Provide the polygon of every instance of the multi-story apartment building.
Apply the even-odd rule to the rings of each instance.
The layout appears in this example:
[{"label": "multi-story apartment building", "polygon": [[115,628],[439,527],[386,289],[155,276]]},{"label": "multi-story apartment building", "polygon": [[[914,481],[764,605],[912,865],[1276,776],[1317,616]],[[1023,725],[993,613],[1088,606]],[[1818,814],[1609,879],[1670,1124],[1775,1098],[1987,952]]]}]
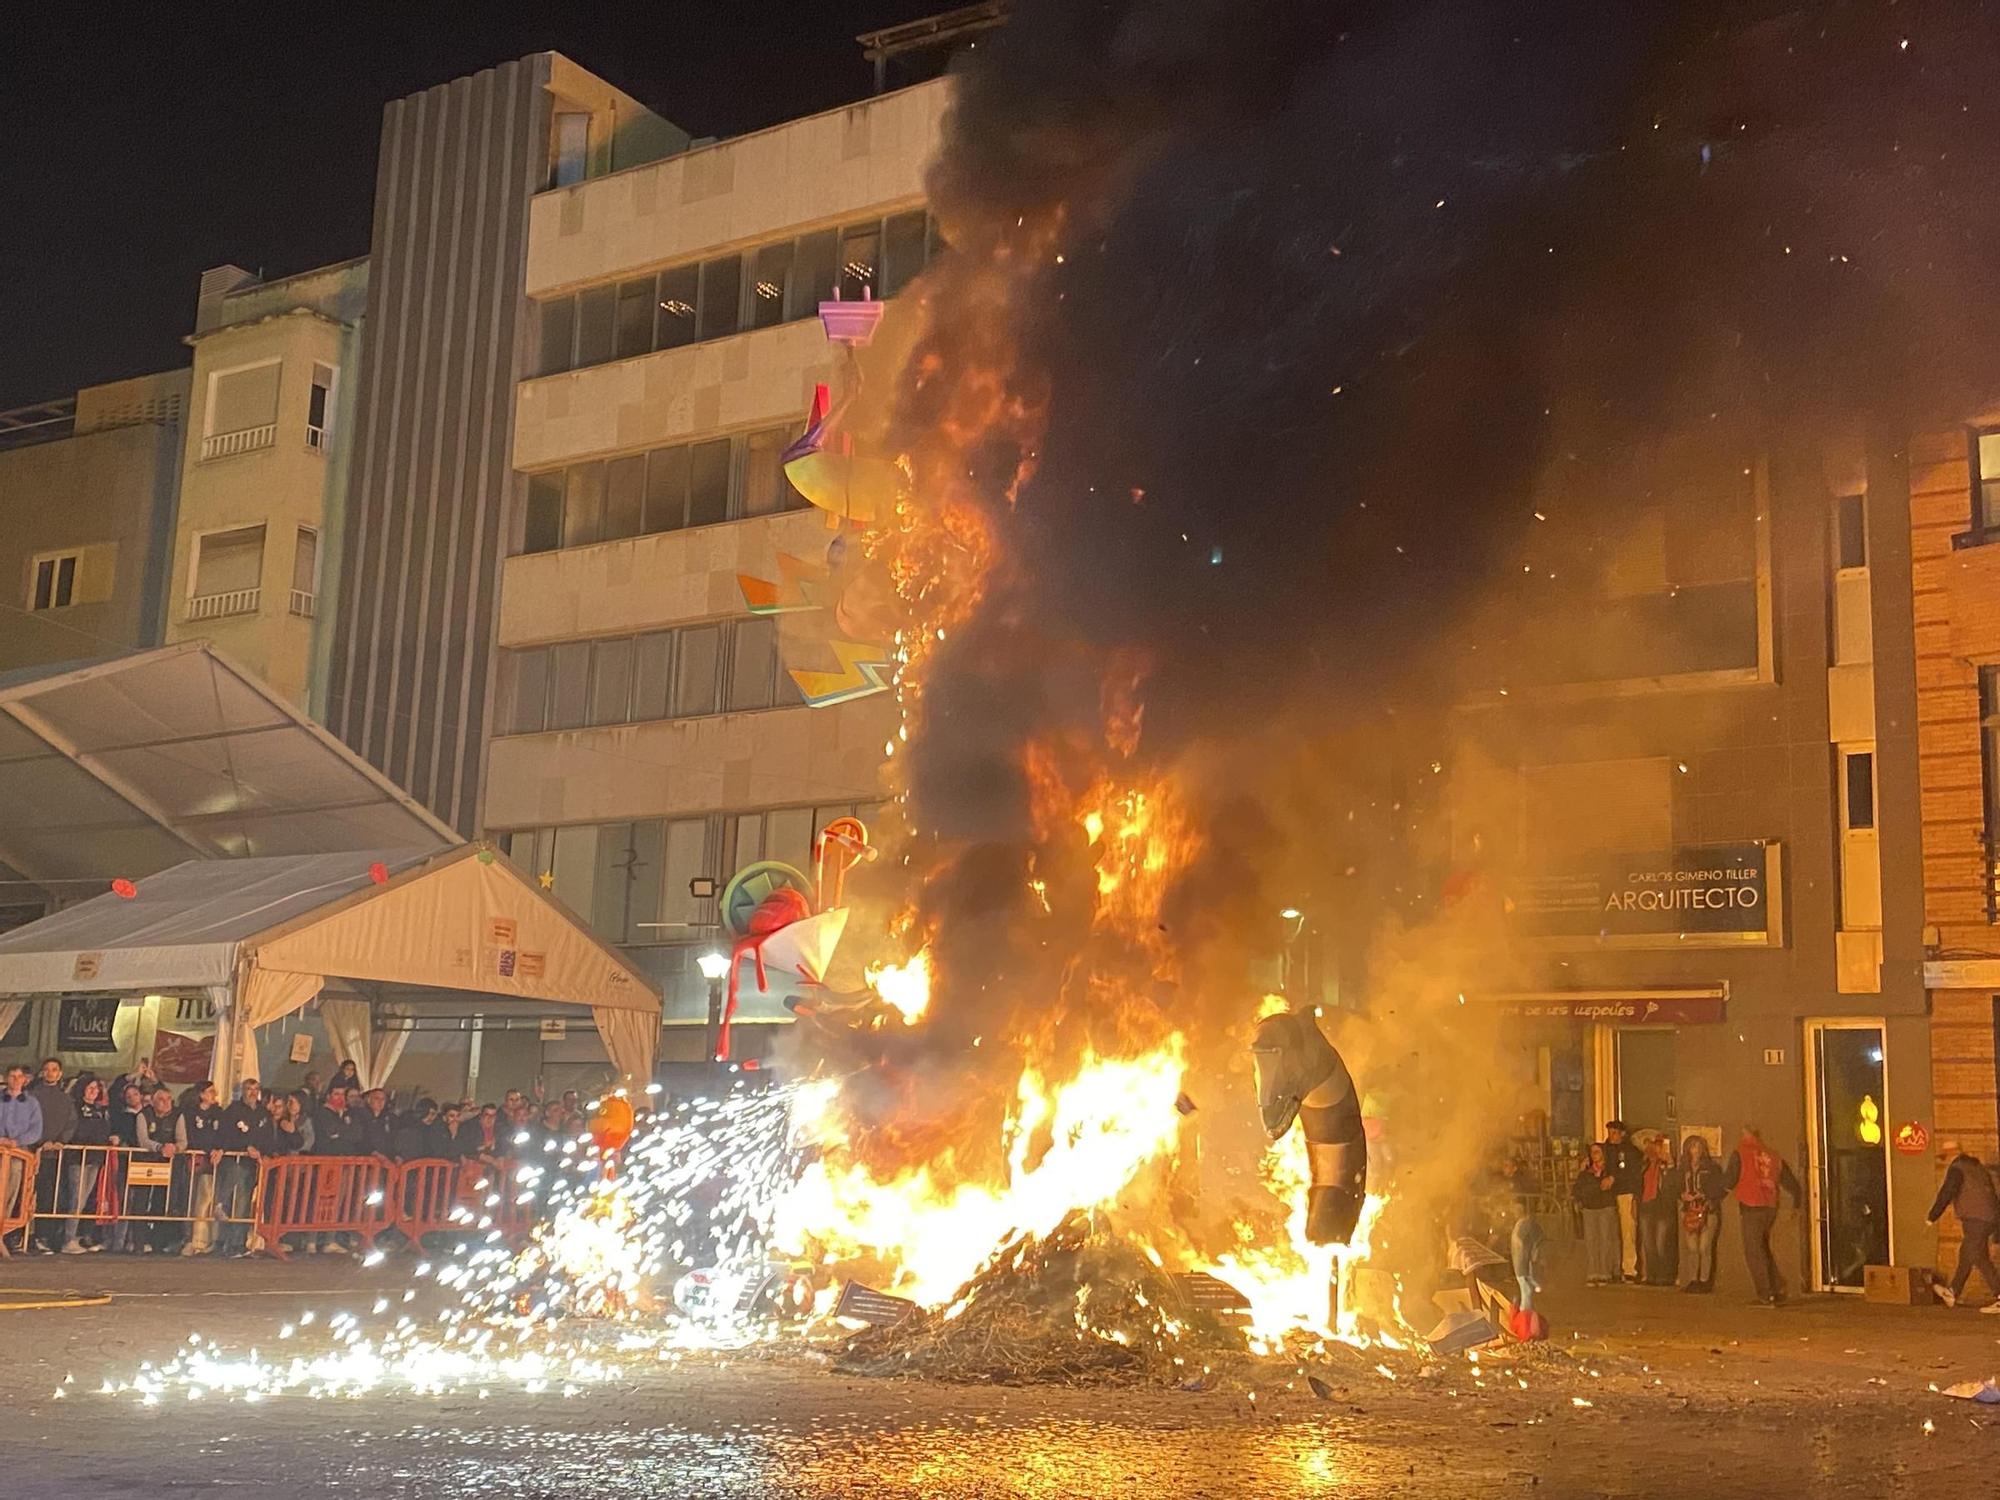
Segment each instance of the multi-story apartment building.
[{"label": "multi-story apartment building", "polygon": [[[2000,1154],[2000,898],[2000,665],[2000,407],[1961,427],[1918,434],[1909,448],[1910,542],[1914,587],[1919,764],[1921,784],[1926,981],[1930,991],[1935,1132],[1991,1163]],[[1951,1241],[1958,1237],[1954,1215],[1939,1227]]]},{"label": "multi-story apartment building", "polygon": [[[1918,734],[1908,557],[1910,491],[1901,458],[1886,446],[1837,454],[1750,433],[1659,444],[1592,464],[1571,460],[1542,510],[1551,520],[1522,587],[1546,591],[1480,642],[1481,684],[1455,714],[1463,748],[1454,801],[1460,866],[1488,869],[1505,896],[1521,965],[1483,1003],[1505,1007],[1504,1057],[1544,1116],[1555,1182],[1575,1172],[1574,1151],[1614,1117],[1679,1138],[1700,1132],[1727,1153],[1752,1124],[1798,1169],[1808,1210],[1776,1247],[1794,1287],[1858,1288],[1865,1264],[1927,1262],[1935,1244],[1923,1218],[1936,1182],[1929,1158],[1908,1149],[1933,1108],[1919,871],[1931,810],[1917,795]],[[1720,1256],[1724,1282],[1748,1286],[1730,1215]]]},{"label": "multi-story apartment building", "polygon": [[[789,672],[837,665],[813,658],[814,633],[750,611],[741,581],[821,568],[838,531],[789,487],[780,455],[803,429],[816,384],[840,382],[841,364],[816,315],[822,299],[895,298],[936,248],[922,189],[949,86],[932,82],[540,194],[529,207],[524,282],[533,305],[531,366],[517,385],[512,418],[516,503],[507,532],[496,639],[503,655],[480,821],[608,938],[629,945],[667,989],[668,1055],[698,1056],[708,994],[692,960],[715,943],[716,904],[689,884],[766,858],[804,865],[814,833],[831,818],[875,803],[894,711],[887,695],[810,708]],[[746,1014],[776,1020],[787,1013],[770,1003]]]},{"label": "multi-story apartment building", "polygon": [[72,397],[0,414],[0,569],[11,595],[0,615],[0,671],[101,656],[160,642],[167,539],[171,534],[189,392],[189,372],[178,370],[85,388]]},{"label": "multi-story apartment building", "polygon": [[493,640],[503,535],[512,517],[515,383],[532,369],[524,283],[530,201],[537,192],[633,167],[685,147],[687,135],[556,53],[539,53],[393,102],[384,110],[348,497],[343,525],[337,611],[329,643],[324,714],[329,728],[461,832],[474,832],[493,679]]},{"label": "multi-story apartment building", "polygon": [[322,713],[323,674],[315,671],[315,633],[322,579],[332,577],[328,541],[340,535],[360,328],[367,297],[367,263],[357,260],[266,283],[235,265],[216,268],[203,275],[194,329],[191,405],[174,536],[164,637],[170,641],[204,637],[301,708]]}]

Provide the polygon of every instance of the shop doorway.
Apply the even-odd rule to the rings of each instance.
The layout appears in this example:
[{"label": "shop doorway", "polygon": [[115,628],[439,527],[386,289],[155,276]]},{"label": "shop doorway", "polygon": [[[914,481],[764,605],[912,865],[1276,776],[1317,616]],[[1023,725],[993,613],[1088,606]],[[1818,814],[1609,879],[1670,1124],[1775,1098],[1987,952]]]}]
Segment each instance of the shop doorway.
[{"label": "shop doorway", "polygon": [[1813,1275],[1818,1290],[1860,1290],[1868,1264],[1893,1264],[1889,1192],[1885,1032],[1879,1020],[1807,1021],[1808,1104],[1811,1122],[1808,1193],[1813,1225]]},{"label": "shop doorway", "polygon": [[1671,1028],[1619,1028],[1615,1033],[1616,1084],[1615,1111],[1634,1134],[1648,1130],[1660,1131],[1678,1143],[1678,1111],[1676,1093],[1677,1033]]}]

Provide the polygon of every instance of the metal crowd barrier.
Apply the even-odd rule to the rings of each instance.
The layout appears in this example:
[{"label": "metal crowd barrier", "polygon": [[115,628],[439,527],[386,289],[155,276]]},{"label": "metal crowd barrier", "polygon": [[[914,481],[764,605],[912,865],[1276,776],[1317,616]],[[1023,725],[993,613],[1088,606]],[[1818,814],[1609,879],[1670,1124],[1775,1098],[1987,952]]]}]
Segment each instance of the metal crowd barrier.
[{"label": "metal crowd barrier", "polygon": [[295,1156],[266,1162],[256,1229],[265,1250],[280,1259],[289,1258],[286,1236],[350,1234],[372,1249],[378,1236],[391,1228],[415,1245],[431,1233],[499,1231],[508,1240],[524,1236],[533,1224],[532,1204],[515,1204],[510,1191],[515,1169],[510,1160],[492,1166],[476,1160],[415,1159],[398,1164],[381,1157],[331,1157]]},{"label": "metal crowd barrier", "polygon": [[14,1146],[0,1146],[0,1256],[8,1253],[6,1242],[8,1236],[25,1230],[33,1215],[36,1174],[35,1152]]},{"label": "metal crowd barrier", "polygon": [[0,1217],[0,1236],[50,1219],[118,1230],[121,1242],[136,1230],[157,1247],[171,1234],[187,1239],[205,1249],[219,1227],[233,1224],[246,1230],[254,1221],[261,1164],[247,1153],[176,1150],[171,1157],[136,1147],[50,1143],[27,1155],[34,1164],[26,1171],[26,1216],[18,1222]]}]

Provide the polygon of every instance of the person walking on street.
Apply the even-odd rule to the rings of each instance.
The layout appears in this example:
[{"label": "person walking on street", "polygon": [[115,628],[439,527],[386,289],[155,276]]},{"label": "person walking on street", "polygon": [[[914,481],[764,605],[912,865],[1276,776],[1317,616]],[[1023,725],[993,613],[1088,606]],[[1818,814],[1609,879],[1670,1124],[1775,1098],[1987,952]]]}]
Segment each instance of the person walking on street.
[{"label": "person walking on street", "polygon": [[1637,1212],[1643,1247],[1642,1272],[1647,1286],[1670,1287],[1675,1284],[1677,1268],[1677,1242],[1676,1227],[1679,1211],[1680,1176],[1676,1166],[1670,1140],[1663,1133],[1650,1139],[1646,1152]]},{"label": "person walking on street", "polygon": [[[1934,1294],[1948,1306],[1957,1306],[1973,1269],[1978,1267],[1990,1290],[2000,1297],[2000,1276],[1989,1250],[1989,1242],[2000,1222],[2000,1194],[1987,1168],[1952,1139],[1939,1143],[1938,1160],[1947,1169],[1926,1221],[1936,1225],[1948,1208],[1954,1210],[1963,1233],[1957,1261],[1949,1286],[1933,1286]],[[1988,1304],[1982,1311],[2000,1310],[2000,1300]]]},{"label": "person walking on street", "polygon": [[1727,1169],[1723,1185],[1737,1197],[1745,1258],[1758,1302],[1780,1307],[1788,1296],[1771,1250],[1770,1238],[1778,1210],[1780,1191],[1788,1195],[1796,1208],[1802,1198],[1801,1188],[1789,1164],[1764,1142],[1758,1127],[1746,1124]]},{"label": "person walking on street", "polygon": [[1679,1169],[1680,1269],[1686,1274],[1682,1290],[1692,1293],[1713,1292],[1716,1247],[1720,1232],[1721,1206],[1726,1193],[1723,1169],[1710,1152],[1706,1138],[1691,1135],[1683,1144]]},{"label": "person walking on street", "polygon": [[1642,1188],[1644,1159],[1637,1146],[1631,1141],[1624,1120],[1614,1119],[1606,1122],[1603,1147],[1606,1164],[1615,1183],[1615,1202],[1620,1235],[1620,1265],[1617,1279],[1632,1282],[1638,1279],[1638,1250],[1637,1202]]},{"label": "person walking on street", "polygon": [[1588,1159],[1575,1180],[1573,1195],[1582,1217],[1586,1255],[1586,1285],[1614,1284],[1619,1278],[1619,1240],[1615,1182],[1602,1144],[1591,1144]]},{"label": "person walking on street", "polygon": [[41,1107],[43,1126],[42,1149],[38,1163],[36,1195],[38,1208],[51,1216],[40,1220],[31,1234],[31,1250],[38,1254],[53,1254],[61,1247],[63,1222],[52,1215],[74,1205],[64,1199],[62,1163],[68,1153],[51,1147],[67,1146],[73,1139],[76,1123],[75,1100],[64,1083],[61,1060],[51,1057],[43,1061],[39,1076],[30,1091]]}]

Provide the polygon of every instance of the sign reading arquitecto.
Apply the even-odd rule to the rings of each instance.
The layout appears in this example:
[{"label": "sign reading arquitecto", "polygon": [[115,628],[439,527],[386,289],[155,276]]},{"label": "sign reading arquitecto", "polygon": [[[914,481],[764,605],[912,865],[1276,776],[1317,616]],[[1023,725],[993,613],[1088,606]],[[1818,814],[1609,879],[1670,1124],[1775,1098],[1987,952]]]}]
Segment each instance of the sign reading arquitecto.
[{"label": "sign reading arquitecto", "polygon": [[110,1053],[118,1050],[112,1037],[120,1004],[117,996],[72,996],[62,1000],[59,1017],[57,1047],[59,1051],[85,1053]]},{"label": "sign reading arquitecto", "polygon": [[1588,867],[1520,878],[1506,905],[1517,934],[1544,947],[1676,948],[1783,945],[1781,845],[1770,841],[1681,846],[1657,853],[1603,855]]}]

